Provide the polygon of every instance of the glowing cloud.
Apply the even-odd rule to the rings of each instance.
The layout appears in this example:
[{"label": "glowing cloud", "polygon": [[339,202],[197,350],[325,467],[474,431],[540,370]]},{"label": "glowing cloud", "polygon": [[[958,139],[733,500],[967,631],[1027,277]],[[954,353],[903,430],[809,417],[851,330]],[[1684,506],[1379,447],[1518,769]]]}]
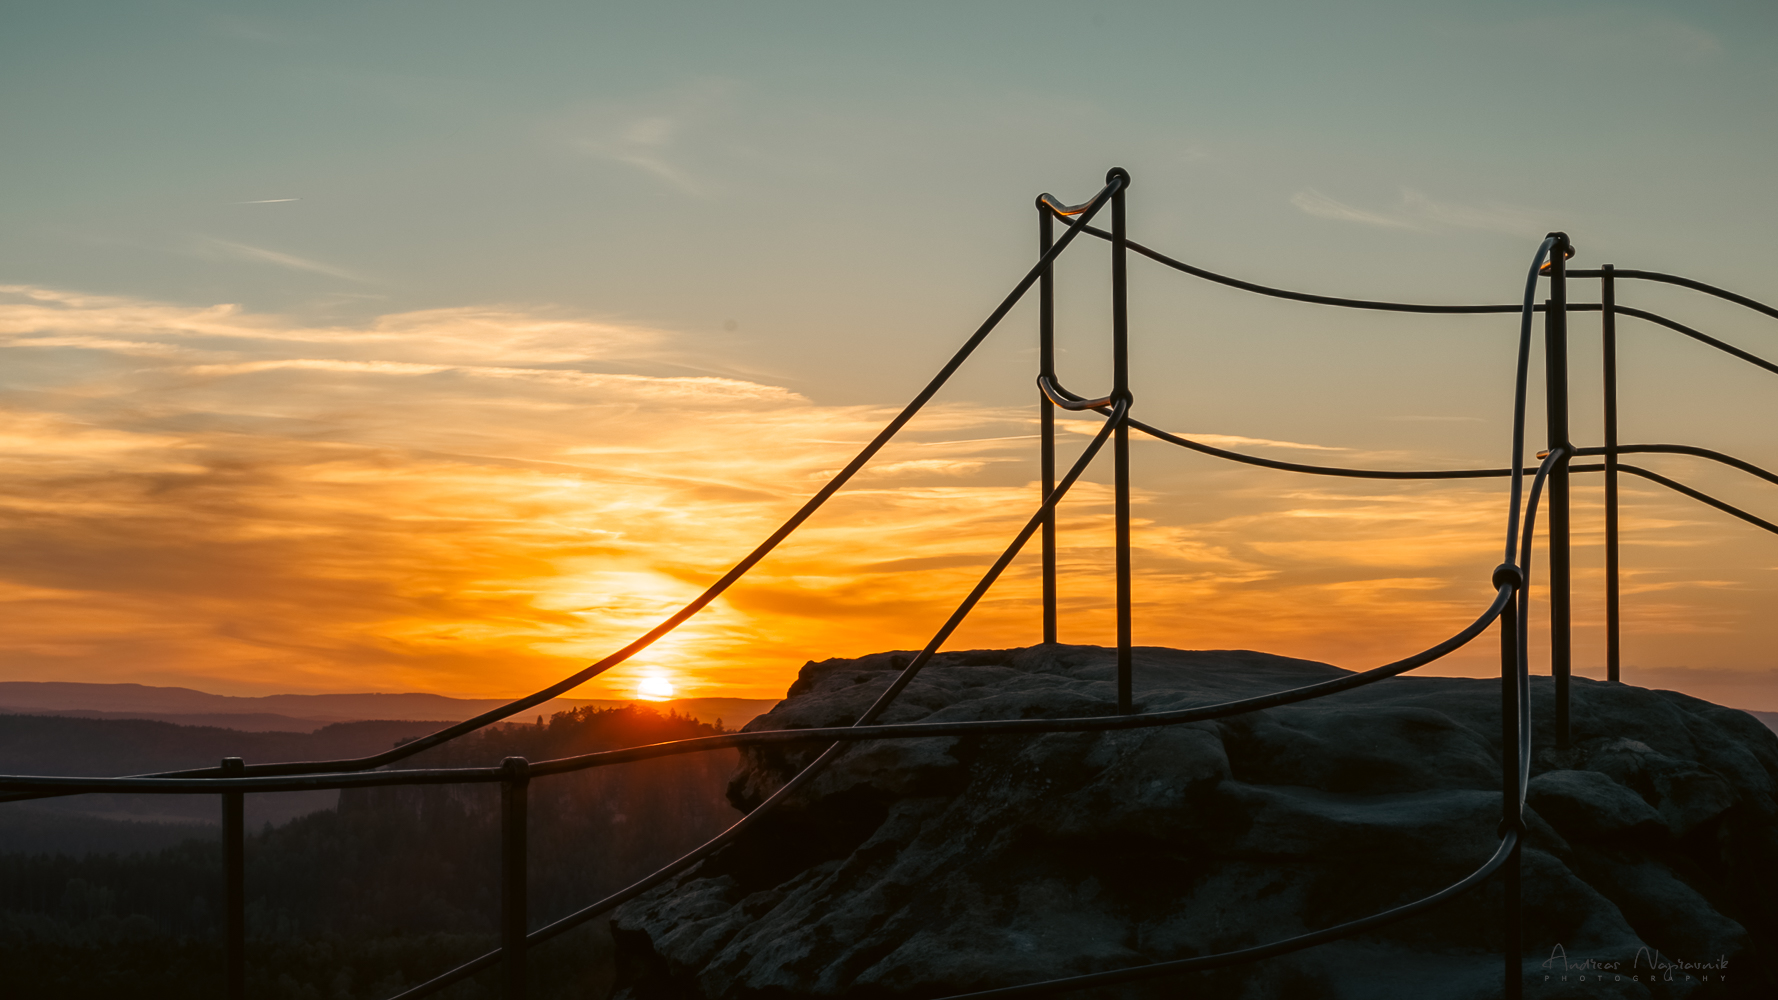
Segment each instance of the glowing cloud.
[{"label": "glowing cloud", "polygon": [[[310,327],[275,316],[14,287],[0,291],[0,345],[11,377],[0,402],[0,592],[6,677],[180,684],[225,692],[411,690],[504,697],[535,689],[623,645],[678,609],[766,536],[890,417],[882,406],[821,406],[780,387],[718,376],[657,377],[590,369],[676,349],[663,333],[510,310],[462,309],[387,316],[360,328]],[[1219,468],[1217,485],[1137,491],[1138,642],[1193,647],[1251,647],[1366,667],[1431,643],[1466,623],[1485,601],[1504,496],[1497,483],[1401,484],[1283,481],[1269,471]],[[1036,503],[1032,414],[954,404],[926,411],[873,465],[731,591],[645,655],[578,690],[580,697],[767,696],[781,694],[804,660],[923,645]],[[1644,641],[1730,633],[1739,613],[1722,587],[1703,612],[1688,603],[1700,556],[1720,561],[1738,533],[1691,508],[1629,488],[1638,509],[1625,534],[1640,540],[1633,588]],[[1110,642],[1110,494],[1101,476],[1082,481],[1059,512],[1064,641]],[[952,648],[1036,641],[1036,559],[1027,552],[952,640]],[[1333,450],[1331,445],[1217,435],[1227,446]],[[1154,446],[1144,470],[1212,461]],[[1448,668],[1492,671],[1492,649],[1477,643]],[[1598,542],[1581,519],[1580,567]],[[1597,611],[1584,589],[1577,613],[1584,626]]]}]

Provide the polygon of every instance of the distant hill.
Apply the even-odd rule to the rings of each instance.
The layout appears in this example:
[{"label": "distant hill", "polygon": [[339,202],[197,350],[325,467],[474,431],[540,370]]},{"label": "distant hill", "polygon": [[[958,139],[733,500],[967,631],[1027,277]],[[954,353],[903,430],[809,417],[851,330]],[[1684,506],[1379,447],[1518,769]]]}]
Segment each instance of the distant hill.
[{"label": "distant hill", "polygon": [[99,719],[35,715],[0,715],[0,770],[10,774],[117,775],[213,766],[224,756],[239,756],[253,763],[360,756],[384,750],[400,741],[426,734],[441,725],[432,721],[361,721],[330,724],[313,732],[251,732],[219,727],[188,726],[143,719]]},{"label": "distant hill", "polygon": [[[292,718],[268,713],[173,715],[166,718],[216,720],[214,725],[188,725],[162,719],[131,718],[127,712],[67,709],[51,714],[0,714],[0,774],[114,776],[213,766],[224,756],[239,756],[250,762],[338,759],[369,755],[447,725],[446,720],[365,720],[317,724],[313,730],[260,728]],[[0,804],[0,852],[60,849],[69,852],[142,849],[170,845],[187,836],[206,835],[216,822],[220,806],[214,795],[173,796],[90,794]],[[251,795],[246,800],[249,825],[278,824],[334,806],[340,798],[337,790]],[[658,711],[737,728],[772,703],[745,699],[685,699],[650,705]],[[95,688],[110,696],[120,687],[156,693],[159,705],[176,704],[183,695],[218,698],[201,692],[122,685],[57,684],[50,693],[66,697],[70,689]],[[530,723],[543,712],[532,710],[519,718],[520,726],[493,728],[520,733],[534,731]],[[455,746],[467,753],[491,739],[485,730]],[[437,698],[400,704],[434,705],[458,700]],[[623,707],[628,702],[608,702],[593,707]],[[372,707],[391,703],[368,699]],[[233,699],[251,705],[260,699]]]},{"label": "distant hill", "polygon": [[[370,720],[427,720],[462,721],[507,703],[505,699],[462,699],[424,693],[290,694],[250,697],[217,695],[186,688],[124,684],[0,681],[0,713],[75,715],[97,718],[131,718],[252,731],[311,732],[331,723]],[[674,711],[710,724],[721,718],[727,728],[738,728],[776,704],[775,700],[723,698],[689,698],[650,703],[665,711]],[[585,707],[609,708],[630,704],[628,700],[594,699],[556,699],[522,713],[524,720]]]},{"label": "distant hill", "polygon": [[1747,714],[1751,715],[1776,732],[1778,732],[1778,712],[1747,711]]},{"label": "distant hill", "polygon": [[[255,732],[210,726],[187,726],[145,719],[99,719],[41,715],[0,715],[0,773],[111,776],[211,766],[227,755],[258,762],[354,757],[370,754],[439,728],[436,721],[363,721],[329,724],[313,732]],[[140,844],[162,844],[199,833],[218,821],[219,805],[214,796],[87,794],[0,805],[0,851],[63,849],[115,850]],[[278,823],[334,806],[339,793],[330,790],[247,796],[249,824]],[[153,837],[143,824],[157,824],[167,829]]]}]

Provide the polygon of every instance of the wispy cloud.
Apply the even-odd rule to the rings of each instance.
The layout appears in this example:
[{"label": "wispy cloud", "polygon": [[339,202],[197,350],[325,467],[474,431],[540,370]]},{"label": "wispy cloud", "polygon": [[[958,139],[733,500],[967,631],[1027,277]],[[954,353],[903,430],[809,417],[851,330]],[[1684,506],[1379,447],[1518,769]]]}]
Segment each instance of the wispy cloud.
[{"label": "wispy cloud", "polygon": [[696,129],[730,102],[735,86],[724,80],[705,80],[635,101],[607,103],[585,109],[560,126],[571,145],[587,155],[637,168],[696,198],[710,197],[714,192],[713,184],[686,163],[694,155],[688,140]]},{"label": "wispy cloud", "polygon": [[314,260],[263,248],[214,238],[206,238],[206,244],[240,258],[268,263],[295,270],[321,274],[355,282],[363,282],[367,280],[353,272]]},{"label": "wispy cloud", "polygon": [[1390,228],[1416,229],[1423,228],[1410,221],[1390,215],[1369,211],[1340,202],[1312,189],[1304,189],[1291,196],[1290,203],[1306,213],[1318,217]]},{"label": "wispy cloud", "polygon": [[[677,350],[672,333],[506,306],[391,314],[359,326],[310,327],[277,315],[13,286],[0,291],[0,359],[10,372],[0,405],[0,653],[14,679],[84,678],[245,690],[417,689],[480,696],[510,695],[540,686],[622,645],[675,611],[784,520],[892,416],[895,406],[823,404],[762,380],[638,374],[614,358]],[[1195,648],[1260,648],[1365,667],[1439,640],[1470,620],[1486,598],[1504,500],[1502,483],[1285,483],[1269,471],[1217,466],[1215,490],[1134,494],[1139,641]],[[629,696],[642,671],[666,672],[685,693],[778,694],[806,659],[923,645],[1038,502],[1031,412],[959,403],[928,409],[817,515],[724,597],[636,662],[582,689],[585,696]],[[1112,494],[1100,466],[1060,506],[1064,641],[1105,642],[1115,633],[1111,594],[1101,584],[1110,557]],[[1690,509],[1628,490],[1642,574],[1631,596],[1672,608],[1639,618],[1640,642],[1703,634],[1728,618],[1692,613],[1673,581],[1702,575],[1657,571],[1654,546],[1702,531]],[[1026,551],[953,640],[957,648],[1030,643],[1039,567]],[[1330,445],[1222,434],[1190,436],[1235,448],[1344,451]],[[1495,669],[1480,644],[1433,669]],[[1696,540],[1674,557],[1692,563],[1704,549]],[[1098,420],[1067,420],[1072,432],[1098,428]]]},{"label": "wispy cloud", "polygon": [[1323,218],[1387,228],[1427,231],[1449,228],[1475,229],[1517,235],[1532,234],[1542,229],[1539,212],[1499,203],[1472,205],[1434,199],[1415,189],[1404,187],[1395,206],[1382,210],[1366,209],[1338,201],[1312,189],[1304,189],[1291,196],[1290,203],[1305,213]]}]

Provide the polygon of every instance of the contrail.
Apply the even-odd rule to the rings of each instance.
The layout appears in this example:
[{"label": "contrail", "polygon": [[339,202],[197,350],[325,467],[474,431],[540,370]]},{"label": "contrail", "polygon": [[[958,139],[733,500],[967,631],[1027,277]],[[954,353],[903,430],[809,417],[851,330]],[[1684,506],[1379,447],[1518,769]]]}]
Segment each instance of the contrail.
[{"label": "contrail", "polygon": [[239,205],[280,203],[300,201],[300,198],[280,198],[278,199],[267,199],[232,203]]}]

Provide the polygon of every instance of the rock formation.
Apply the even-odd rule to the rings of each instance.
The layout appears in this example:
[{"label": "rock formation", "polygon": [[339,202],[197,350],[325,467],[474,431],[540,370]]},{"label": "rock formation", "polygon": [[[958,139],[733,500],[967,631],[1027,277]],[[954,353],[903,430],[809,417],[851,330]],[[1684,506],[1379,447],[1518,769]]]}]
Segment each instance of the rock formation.
[{"label": "rock formation", "polygon": [[[1317,700],[1226,719],[1118,733],[928,739],[853,745],[809,788],[723,853],[614,913],[622,1000],[679,998],[934,997],[1241,948],[1315,930],[1420,898],[1464,877],[1493,853],[1500,814],[1499,681],[1406,676]],[[1533,678],[1534,761],[1524,865],[1526,994],[1529,998],[1778,996],[1778,737],[1750,716],[1672,692],[1574,679],[1572,750],[1553,750],[1551,682]],[[1502,887],[1499,878],[1403,924],[1256,963],[1063,996],[1262,998],[1494,997],[1500,993]],[[1053,646],[941,654],[885,714],[883,722],[1094,715],[1114,711],[1113,652],[1097,647]],[[1135,655],[1138,711],[1159,711],[1293,687],[1344,674],[1330,665],[1251,652],[1140,648]],[[912,654],[888,653],[807,664],[785,700],[748,730],[850,724]],[[748,750],[728,791],[735,806],[749,811],[815,754],[811,747]]]}]

